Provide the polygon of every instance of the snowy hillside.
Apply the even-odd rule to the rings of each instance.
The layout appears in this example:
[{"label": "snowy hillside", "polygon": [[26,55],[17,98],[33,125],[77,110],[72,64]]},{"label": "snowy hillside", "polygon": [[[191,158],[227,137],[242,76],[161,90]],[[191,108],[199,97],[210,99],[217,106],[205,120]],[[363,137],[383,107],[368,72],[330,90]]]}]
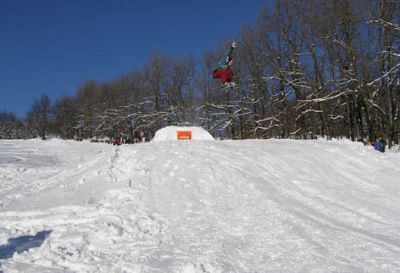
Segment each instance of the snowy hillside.
[{"label": "snowy hillside", "polygon": [[0,255],[1,269],[5,272],[254,272],[400,272],[400,154],[375,152],[359,144],[345,141],[302,141],[278,140],[156,142],[142,144],[115,146],[105,144],[56,140],[7,141],[0,140],[0,178],[1,182]]}]

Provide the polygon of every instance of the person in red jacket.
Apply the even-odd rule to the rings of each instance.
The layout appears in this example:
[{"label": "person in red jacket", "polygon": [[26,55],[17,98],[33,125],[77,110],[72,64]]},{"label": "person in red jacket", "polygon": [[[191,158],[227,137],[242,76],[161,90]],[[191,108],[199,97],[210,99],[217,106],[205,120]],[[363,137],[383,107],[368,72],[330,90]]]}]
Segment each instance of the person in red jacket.
[{"label": "person in red jacket", "polygon": [[223,86],[233,86],[236,84],[233,82],[234,74],[232,68],[234,62],[232,57],[233,51],[236,46],[236,42],[233,42],[230,48],[230,50],[227,56],[226,60],[226,64],[220,64],[218,68],[213,70],[213,78],[215,79],[220,78]]}]

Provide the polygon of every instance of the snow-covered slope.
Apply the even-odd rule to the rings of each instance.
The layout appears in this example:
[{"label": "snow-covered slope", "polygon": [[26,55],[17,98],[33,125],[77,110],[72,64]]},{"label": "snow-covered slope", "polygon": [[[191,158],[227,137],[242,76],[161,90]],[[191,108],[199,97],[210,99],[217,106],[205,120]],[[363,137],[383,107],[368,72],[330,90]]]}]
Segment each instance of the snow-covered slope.
[{"label": "snow-covered slope", "polygon": [[[380,154],[356,143],[344,141],[301,141],[279,140],[163,142],[116,146],[95,143],[54,140],[43,142],[38,140],[24,141],[12,141],[0,140],[0,168],[1,192],[0,245],[1,268],[6,272],[400,272],[400,155],[393,153]],[[41,246],[35,247],[26,241],[25,235],[29,235]],[[30,251],[16,253],[24,248]]]}]

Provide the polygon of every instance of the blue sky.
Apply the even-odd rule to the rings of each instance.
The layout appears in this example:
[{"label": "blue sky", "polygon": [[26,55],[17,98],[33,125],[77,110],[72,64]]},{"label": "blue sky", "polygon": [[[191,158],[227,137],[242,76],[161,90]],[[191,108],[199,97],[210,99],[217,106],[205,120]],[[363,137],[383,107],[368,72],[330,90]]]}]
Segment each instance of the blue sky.
[{"label": "blue sky", "polygon": [[0,0],[0,111],[16,112],[21,118],[28,110],[33,100],[46,92],[54,100],[62,95],[74,95],[80,84],[90,79],[100,82],[111,80],[125,73],[143,66],[154,51],[162,53],[175,58],[190,55],[194,56],[198,62],[203,53],[214,49],[223,40],[238,34],[243,26],[254,24],[261,9],[271,4],[272,0],[193,0],[145,0],[141,1],[125,0]]}]

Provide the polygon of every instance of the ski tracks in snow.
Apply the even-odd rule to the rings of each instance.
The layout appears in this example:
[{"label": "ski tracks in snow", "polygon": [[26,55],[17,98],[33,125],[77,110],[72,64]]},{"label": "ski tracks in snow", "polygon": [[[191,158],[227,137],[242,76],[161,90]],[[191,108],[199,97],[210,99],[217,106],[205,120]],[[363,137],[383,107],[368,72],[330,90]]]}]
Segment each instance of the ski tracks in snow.
[{"label": "ski tracks in snow", "polygon": [[[31,141],[19,146],[9,141],[7,151],[1,153],[2,192],[4,196],[0,239],[3,245],[9,238],[50,230],[51,234],[40,247],[14,256],[3,262],[4,269],[28,272],[283,272],[310,272],[314,270],[325,272],[395,272],[400,270],[400,250],[398,209],[400,208],[398,180],[400,169],[388,155],[377,154],[353,143],[317,141],[298,142],[281,140],[164,142],[114,147],[101,144],[79,144],[55,140],[40,147]],[[39,158],[44,164],[36,163]]]},{"label": "ski tracks in snow", "polygon": [[[33,253],[15,254],[13,260],[4,264],[7,269],[19,268],[26,272],[84,272],[131,272],[132,270],[140,272],[148,272],[152,257],[151,253],[157,250],[167,227],[157,214],[149,212],[143,200],[148,196],[145,191],[141,194],[141,187],[147,188],[149,180],[143,179],[134,188],[131,178],[137,179],[136,174],[145,178],[147,173],[137,165],[135,159],[128,159],[138,172],[136,173],[127,168],[127,172],[121,169],[127,166],[120,157],[119,147],[102,146],[101,155],[96,152],[92,152],[92,158],[86,162],[79,161],[78,165],[61,172],[64,176],[50,178],[63,186],[61,190],[52,183],[48,183],[47,187],[43,186],[40,194],[41,202],[33,202],[40,199],[35,196],[36,191],[32,191],[26,196],[27,204],[33,205],[35,210],[30,210],[22,204],[15,205],[10,202],[10,208],[14,209],[19,208],[24,211],[15,211],[11,210],[2,214],[2,242],[5,243],[6,238],[15,237],[35,233],[42,230],[52,230],[51,236],[41,247]],[[69,205],[58,206],[57,198],[61,199]],[[57,188],[59,196],[53,193]],[[29,197],[33,195],[35,199]]]}]

